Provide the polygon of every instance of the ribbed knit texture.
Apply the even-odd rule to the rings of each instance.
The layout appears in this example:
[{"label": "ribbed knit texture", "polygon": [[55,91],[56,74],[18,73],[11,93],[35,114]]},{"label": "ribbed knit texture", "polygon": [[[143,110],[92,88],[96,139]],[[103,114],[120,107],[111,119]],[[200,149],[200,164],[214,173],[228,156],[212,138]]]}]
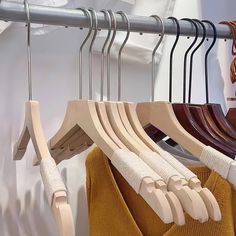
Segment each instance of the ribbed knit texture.
[{"label": "ribbed knit texture", "polygon": [[137,192],[138,194],[142,183],[142,181],[145,177],[149,177],[153,179],[154,181],[161,180],[163,179],[155,172],[135,154],[131,152],[120,149],[119,149],[114,152],[114,153],[110,159],[112,163],[127,181],[132,188]]},{"label": "ribbed knit texture", "polygon": [[183,175],[186,180],[188,181],[193,178],[197,176],[196,175],[186,167],[179,161],[167,152],[166,151],[162,151],[160,154],[162,158],[163,158],[173,167],[182,175]]},{"label": "ribbed knit texture", "polygon": [[53,198],[53,194],[58,191],[66,191],[66,188],[64,182],[63,182],[59,171],[53,158],[49,157],[51,158],[45,158],[41,160],[40,165],[40,171],[42,178],[42,179],[44,186],[44,187],[48,200],[50,206],[52,203]]},{"label": "ribbed knit texture", "polygon": [[209,146],[205,146],[201,154],[200,159],[206,166],[215,171],[224,178],[227,179],[231,163],[231,162],[235,161],[215,149]]},{"label": "ribbed knit texture", "polygon": [[143,236],[228,236],[234,236],[234,229],[235,225],[234,217],[236,214],[236,194],[231,188],[230,184],[215,172],[211,172],[207,167],[192,167],[191,169],[208,189],[214,194],[219,204],[222,214],[222,220],[219,222],[214,222],[211,220],[202,224],[186,215],[186,224],[183,226],[177,226],[174,224],[164,224],[148,205],[130,186],[120,174],[115,167],[111,165],[107,157],[96,147],[89,155],[86,162],[87,178],[87,194],[89,213],[89,235],[92,236]]},{"label": "ribbed knit texture", "polygon": [[138,156],[148,165],[157,173],[162,177],[167,184],[169,183],[169,179],[174,176],[178,176],[181,178],[185,178],[175,169],[159,155],[157,153],[150,151],[145,151],[147,150],[143,151]]}]

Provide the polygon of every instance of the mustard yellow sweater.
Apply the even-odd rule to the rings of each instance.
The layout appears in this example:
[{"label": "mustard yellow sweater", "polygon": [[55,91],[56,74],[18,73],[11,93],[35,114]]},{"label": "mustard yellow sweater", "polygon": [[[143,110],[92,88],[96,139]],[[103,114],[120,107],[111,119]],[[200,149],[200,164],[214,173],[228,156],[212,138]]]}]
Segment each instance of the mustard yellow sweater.
[{"label": "mustard yellow sweater", "polygon": [[194,220],[186,214],[186,224],[183,226],[177,226],[174,224],[164,224],[148,205],[129,185],[126,181],[110,163],[108,159],[99,148],[95,148],[88,156],[86,163],[87,179],[87,197],[89,213],[89,236],[143,236],[180,236],[233,236],[236,228],[235,219],[236,215],[236,196],[235,192],[227,181],[222,178],[216,173],[211,171],[205,167],[194,167],[190,169],[196,173],[198,177],[202,182],[215,196],[220,206],[222,214],[222,219],[219,223],[211,220],[205,223],[200,223]]}]

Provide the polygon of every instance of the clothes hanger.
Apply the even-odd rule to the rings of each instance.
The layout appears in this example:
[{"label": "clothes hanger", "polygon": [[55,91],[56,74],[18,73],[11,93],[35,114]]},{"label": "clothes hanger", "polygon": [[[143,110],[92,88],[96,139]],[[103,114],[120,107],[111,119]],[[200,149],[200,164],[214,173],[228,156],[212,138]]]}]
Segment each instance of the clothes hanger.
[{"label": "clothes hanger", "polygon": [[[208,124],[206,120],[210,120],[210,114],[205,114],[207,117],[204,116],[203,112],[199,106],[197,107],[185,103],[186,101],[185,95],[186,91],[186,76],[187,60],[188,54],[193,47],[197,40],[198,36],[198,26],[193,20],[185,18],[185,19],[193,24],[196,30],[196,35],[194,40],[187,50],[184,56],[184,73],[183,88],[183,104],[172,104],[176,116],[182,126],[191,134],[204,143],[213,147],[227,155],[233,152],[234,154],[236,150],[234,150],[233,143],[229,144],[228,142],[229,140],[224,141],[222,138],[218,137],[216,133]],[[190,65],[191,65],[193,60],[193,56],[196,51],[202,44],[205,36],[203,38],[194,50],[192,51],[190,59]],[[190,87],[191,89],[192,75],[192,65],[190,68]],[[213,121],[209,122],[213,125]],[[231,152],[226,151],[231,150]]]},{"label": "clothes hanger", "polygon": [[[195,121],[190,111],[190,110],[186,104],[173,104],[173,108],[176,116],[185,129],[192,134],[193,134],[202,142],[215,148],[218,148],[218,150],[232,157],[234,154],[233,150],[229,147],[223,145],[219,142],[215,140],[204,131]],[[170,68],[169,81],[170,79],[169,88],[169,101],[171,101],[172,97],[172,69],[173,53],[179,38],[179,36],[180,28],[177,20],[175,20],[177,27],[177,35],[170,54]],[[188,52],[190,51],[197,39],[198,29],[196,23],[189,19],[185,19],[185,20],[193,22],[194,27],[195,25],[196,32],[196,36],[193,42],[188,49],[185,54],[184,59],[184,77],[183,84],[184,90],[186,87],[186,64]],[[166,136],[163,132],[159,132],[155,134],[155,138],[156,140],[159,136],[159,140]],[[185,92],[183,92],[183,100],[185,103]]]},{"label": "clothes hanger", "polygon": [[[221,216],[220,210],[217,201],[209,190],[205,188],[204,191],[201,187],[201,183],[199,179],[194,175],[184,166],[180,163],[173,157],[169,153],[165,152],[152,141],[147,135],[143,129],[139,121],[135,110],[135,106],[131,103],[126,103],[127,112],[131,123],[135,131],[140,138],[151,150],[155,151],[161,155],[170,165],[175,168],[189,181],[190,181],[189,185],[199,193],[207,207],[210,217],[214,220],[220,220]],[[164,25],[161,19],[157,16],[153,16],[156,20],[161,22],[162,26],[162,31],[160,39],[157,44],[153,51],[152,56],[152,99],[154,102],[154,95],[155,73],[155,55],[156,51],[162,40],[164,36]],[[121,67],[119,65],[118,71],[120,76]],[[186,186],[189,182],[184,181]],[[118,86],[120,88],[120,82]],[[121,81],[121,78],[118,80]],[[118,64],[121,65],[121,63]],[[119,57],[120,59],[120,54]]]},{"label": "clothes hanger", "polygon": [[[194,117],[194,113],[201,118],[197,120],[199,120],[201,124],[202,123],[202,119],[201,117],[205,118],[206,128],[205,132],[206,131],[210,130],[209,134],[213,133],[212,137],[213,137],[219,141],[225,141],[233,147],[235,148],[235,140],[229,135],[228,135],[221,130],[216,122],[215,123],[216,119],[214,119],[214,112],[217,109],[213,108],[213,104],[209,104],[208,85],[208,76],[207,71],[208,73],[207,65],[208,63],[207,58],[210,51],[213,47],[216,41],[217,33],[214,24],[210,22],[209,24],[212,26],[215,35],[212,43],[209,48],[206,52],[205,61],[205,72],[206,94],[206,103],[208,104],[201,105],[189,104],[190,108],[190,112],[192,109],[192,113]],[[204,36],[202,39],[201,43],[195,48],[191,54],[190,58],[190,62],[189,83],[189,93],[188,102],[191,103],[191,92],[192,78],[193,58],[194,54],[204,41],[206,33],[206,29],[204,24],[200,21],[198,20],[194,20],[197,22],[201,25],[204,31]],[[222,110],[219,104],[215,104],[215,108],[219,106],[221,112]],[[224,123],[222,118],[220,118],[222,124]],[[220,115],[220,111],[216,113]],[[201,108],[201,112],[200,110],[199,108]]]},{"label": "clothes hanger", "polygon": [[[163,183],[162,189],[165,190],[164,193],[167,194],[167,198],[170,204],[172,210],[174,222],[179,225],[183,225],[185,222],[185,220],[182,207],[177,197],[172,193],[167,192],[167,186]],[[105,107],[105,103],[101,102],[96,103],[103,106],[103,111],[106,115],[105,119],[107,120],[105,123],[101,120],[105,117],[100,116],[101,123],[103,123],[103,125],[108,134],[113,140],[113,141],[117,140],[116,142],[120,147],[121,149],[123,145],[126,149],[127,149],[125,145],[119,141],[121,140],[117,137],[110,124],[107,116]],[[105,12],[108,14],[109,23],[109,27],[108,34],[102,49],[101,72],[101,81],[105,80],[104,79],[104,62],[104,50],[110,36],[111,28],[111,18],[109,14],[109,12]],[[128,39],[129,35],[129,31],[128,29],[127,34],[127,35],[119,51],[119,58],[118,56],[119,66],[121,62],[120,59],[121,52],[124,46]],[[115,33],[113,33],[113,36],[110,44],[109,45],[108,56],[115,37]],[[126,17],[123,12],[118,12],[122,17]],[[101,101],[103,98],[103,92],[101,88]],[[108,88],[108,95],[109,97],[110,90],[109,85]],[[110,73],[110,69],[108,65],[107,70],[108,68],[108,73]],[[101,83],[101,87],[102,89],[103,82]],[[120,74],[120,70],[119,69],[118,74]],[[105,128],[106,125],[109,128]],[[108,58],[109,61],[109,55],[107,58]],[[119,142],[121,143],[120,145]]]},{"label": "clothes hanger", "polygon": [[[160,154],[161,155],[163,151],[163,149],[158,146],[147,134],[141,125],[136,112],[136,104],[134,103],[128,102],[124,102],[128,118],[133,128],[141,140],[152,150]],[[163,30],[161,34],[160,39],[157,43],[152,53],[152,62],[153,60],[152,67],[152,99],[154,102],[154,91],[155,75],[154,70],[155,72],[155,63],[154,58],[155,60],[155,54],[157,49],[161,43],[164,36],[164,27]],[[163,21],[162,20],[153,16],[157,20]],[[179,150],[173,150],[174,152]],[[157,129],[153,127],[155,130]],[[169,147],[172,148],[172,146]]]},{"label": "clothes hanger", "polygon": [[[99,117],[104,129],[106,132],[110,137],[119,147],[128,151],[129,150],[121,141],[117,136],[114,131],[110,123],[106,109],[106,106],[104,102],[103,101],[103,95],[104,75],[104,63],[105,55],[104,55],[107,44],[108,44],[111,33],[112,28],[111,22],[111,18],[109,12],[106,10],[104,10],[100,11],[104,13],[104,17],[106,17],[108,21],[108,31],[106,39],[102,48],[101,55],[101,81],[100,102],[96,102],[97,107],[97,111],[99,115]],[[108,86],[108,90],[110,90],[109,85]]]},{"label": "clothes hanger", "polygon": [[[200,187],[202,192],[200,194],[203,199],[205,204],[206,204],[208,211],[209,214],[212,219],[218,221],[221,219],[221,214],[219,206],[216,200],[213,195],[208,189],[204,188],[204,191],[201,187],[201,183],[199,179],[196,176],[191,179],[187,178],[189,177],[189,169],[187,168],[176,160],[177,159],[170,159],[170,164],[174,167],[182,174],[186,177],[187,180],[191,180],[190,181],[189,185],[197,190],[199,185]],[[153,93],[151,94],[154,94],[154,83],[155,73],[155,69],[152,69],[152,75],[153,79],[152,88]],[[153,68],[155,67],[155,63],[153,59]],[[172,49],[172,56],[174,51]],[[186,85],[183,86],[186,87]],[[215,212],[213,211],[216,210]],[[213,206],[214,204],[214,208]]]},{"label": "clothes hanger", "polygon": [[[165,194],[162,178],[158,175],[133,153],[129,151],[119,148],[107,134],[102,125],[99,119],[99,116],[96,109],[96,105],[95,101],[89,100],[79,100],[77,101],[72,101],[68,103],[66,114],[61,127],[54,137],[51,138],[49,143],[52,149],[69,146],[68,150],[70,150],[70,140],[74,141],[72,153],[66,152],[57,160],[60,161],[71,157],[76,154],[75,149],[79,154],[81,146],[76,146],[77,144],[71,136],[75,136],[77,140],[81,138],[80,144],[85,140],[84,136],[89,136],[101,149],[108,157],[116,168],[136,192],[141,195],[158,216],[162,219],[164,223],[169,223],[173,222],[173,217],[171,207],[166,197],[172,198],[171,194]],[[97,28],[97,18],[94,10],[90,9],[91,15],[89,12],[90,28],[94,27],[94,32],[89,50],[90,51],[89,64],[89,98],[92,99],[92,47],[96,36]],[[79,64],[82,66],[82,57],[81,55]],[[83,143],[83,147],[85,147],[87,143]]]},{"label": "clothes hanger", "polygon": [[[167,173],[163,173],[165,169],[171,171],[172,175],[179,175],[179,173],[176,173],[175,169],[171,168],[168,163],[155,153],[151,152],[138,136],[133,129],[126,114],[124,105],[120,102],[116,103],[118,108],[118,112],[113,110],[112,112],[110,109],[110,116],[108,115],[110,119],[112,125],[118,135],[125,144],[138,155],[151,167],[166,180],[167,183],[169,179],[168,189],[174,192],[183,205],[183,208],[193,217],[197,218],[197,213],[195,210],[194,212],[195,206],[190,203],[195,203],[202,204],[202,213],[198,213],[203,217],[200,220],[203,222],[208,219],[207,210],[203,202],[199,196],[196,191],[191,191],[188,186],[183,187],[181,196],[175,185],[176,177],[175,180]],[[128,39],[129,31],[119,51],[118,60],[118,90],[119,98],[120,100],[121,74],[121,53],[124,46]],[[129,22],[128,18],[124,13],[120,12],[121,15],[123,15],[126,21],[128,32],[129,30]],[[136,144],[130,140],[135,137]],[[143,146],[138,147],[137,143]],[[117,109],[115,106],[111,109]],[[108,78],[111,75],[107,74]],[[108,53],[108,60],[109,58],[109,51]],[[116,104],[113,101],[112,104]],[[134,147],[131,145],[136,145]],[[106,103],[107,105],[110,103]],[[185,195],[189,195],[188,197]],[[190,201],[188,200],[193,199]]]},{"label": "clothes hanger", "polygon": [[233,108],[229,108],[228,112],[227,112],[226,117],[227,121],[231,124],[232,128],[233,126],[236,130],[236,115],[235,108],[231,107]]},{"label": "clothes hanger", "polygon": [[[110,119],[113,119],[113,126],[115,121],[116,128],[115,126],[115,131],[117,134],[117,130],[116,127],[118,127],[118,130],[123,130],[121,138],[122,142],[123,142],[132,150],[138,154],[139,154],[140,150],[137,143],[130,138],[123,126],[121,119],[117,122],[116,118],[120,118],[119,115],[120,110],[116,107],[116,103],[113,103],[114,106],[110,106],[109,102],[106,102],[106,106],[108,107],[108,115]],[[183,225],[185,222],[183,211],[183,210],[179,201],[177,197],[171,192],[167,192],[167,187],[165,183],[165,186],[163,181],[163,190],[165,187],[165,192],[166,194],[170,194],[171,198],[167,196],[167,200],[168,199],[171,206],[174,219],[174,222],[179,225]],[[107,70],[108,88],[107,95],[108,93],[108,98],[110,98],[110,65],[110,50],[116,35],[116,24],[115,17],[112,11],[109,11],[110,14],[113,21],[114,29],[112,39],[109,45],[107,53]],[[119,51],[118,62],[119,60],[119,69],[122,61],[120,59],[122,50],[124,47],[126,42],[127,42],[129,35],[129,22],[127,16],[122,12],[118,12],[121,16],[127,20],[127,34],[125,39]],[[181,181],[177,179],[177,176],[174,183],[179,186],[181,183]],[[159,168],[163,167],[164,169],[165,165],[164,167],[160,162]],[[183,194],[180,190],[179,193],[179,197],[182,193]],[[118,72],[119,76],[120,74],[120,70]],[[113,117],[113,113],[115,114]],[[120,138],[119,134],[118,137]],[[136,151],[139,150],[139,152]],[[127,114],[122,114],[125,115]]]},{"label": "clothes hanger", "polygon": [[[235,186],[236,181],[234,178],[236,174],[236,162],[226,156],[220,152],[209,146],[207,146],[195,138],[184,129],[179,122],[176,117],[172,107],[169,102],[147,102],[143,103],[139,103],[136,108],[139,119],[143,127],[147,126],[150,124],[163,132],[163,133],[171,138],[180,145],[199,159],[203,163],[207,166],[212,170],[214,170],[218,173],[225,179],[226,179]],[[171,90],[171,86],[169,86],[170,91]],[[171,93],[170,95],[169,95],[171,100]]]},{"label": "clothes hanger", "polygon": [[[173,55],[174,51],[179,39],[180,31],[180,26],[177,19],[174,17],[169,17],[167,18],[173,20],[176,24],[177,29],[176,36],[175,40],[170,53],[170,62],[169,66],[170,70],[169,77],[169,101],[173,100],[172,99],[172,72],[173,62],[172,64],[173,59]],[[145,127],[145,131],[152,140],[156,143],[161,141],[163,140],[162,139],[166,137],[166,135],[158,129],[153,126],[149,124],[149,125]],[[169,142],[173,143],[175,146],[176,144],[177,143],[170,139],[165,142],[164,140],[165,144],[166,142],[165,147],[167,144],[168,150],[169,153],[171,151],[172,155],[176,153],[176,149],[167,142]],[[155,78],[152,79],[155,80]],[[182,155],[180,154],[179,154],[180,156]]]},{"label": "clothes hanger", "polygon": [[25,104],[25,120],[23,129],[19,138],[17,142],[14,147],[13,156],[13,160],[18,160],[22,159],[25,153],[30,139],[31,139],[39,161],[40,163],[40,170],[45,189],[48,199],[50,207],[51,207],[61,236],[75,235],[75,231],[73,219],[71,209],[68,200],[66,188],[63,182],[60,174],[56,166],[55,162],[51,156],[47,146],[42,127],[40,118],[39,103],[32,99],[32,87],[31,64],[31,44],[30,35],[31,31],[30,10],[27,0],[24,0],[24,5],[27,17],[27,41],[28,75],[28,82],[29,100]]},{"label": "clothes hanger", "polygon": [[[236,132],[235,128],[231,125],[225,116],[221,107],[220,104],[214,104],[210,103],[205,105],[206,108],[210,114],[218,128],[230,137],[234,139],[236,139]],[[206,103],[209,103],[208,86],[208,56],[211,50],[214,45],[215,40],[216,42],[217,32],[215,26],[212,22],[205,20],[201,22],[203,22],[208,24],[213,28],[214,36],[215,34],[214,40],[211,45],[207,51],[205,55],[205,70],[206,90]]]}]

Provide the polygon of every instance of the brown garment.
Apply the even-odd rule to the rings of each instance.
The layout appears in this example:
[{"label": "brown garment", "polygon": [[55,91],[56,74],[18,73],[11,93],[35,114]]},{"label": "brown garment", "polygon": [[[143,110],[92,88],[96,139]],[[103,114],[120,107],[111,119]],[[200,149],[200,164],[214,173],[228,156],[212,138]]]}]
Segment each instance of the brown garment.
[{"label": "brown garment", "polygon": [[223,21],[219,23],[221,24],[225,24],[229,26],[231,31],[232,39],[233,37],[232,48],[232,55],[235,56],[232,61],[230,67],[230,78],[232,83],[236,82],[236,55],[235,57],[236,53],[236,21]]},{"label": "brown garment", "polygon": [[87,195],[89,215],[89,235],[92,236],[234,236],[236,211],[236,194],[231,188],[230,184],[215,172],[211,172],[207,167],[195,167],[190,169],[196,173],[201,182],[214,194],[219,204],[222,214],[222,220],[219,222],[209,221],[204,223],[200,223],[186,214],[186,224],[183,226],[178,226],[174,224],[164,224],[144,200],[141,196],[136,193],[119,173],[111,164],[108,159],[99,148],[95,148],[89,155],[86,162],[87,180]]}]

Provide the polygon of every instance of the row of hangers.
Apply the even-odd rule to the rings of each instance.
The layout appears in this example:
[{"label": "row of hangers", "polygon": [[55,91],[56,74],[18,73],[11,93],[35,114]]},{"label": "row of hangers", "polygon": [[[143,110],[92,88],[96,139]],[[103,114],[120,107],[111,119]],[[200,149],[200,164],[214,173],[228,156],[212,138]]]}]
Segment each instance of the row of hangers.
[{"label": "row of hangers", "polygon": [[[70,158],[82,152],[94,143],[104,152],[111,162],[131,186],[147,203],[161,219],[165,223],[173,222],[178,225],[185,224],[184,211],[194,219],[202,223],[210,218],[218,222],[221,218],[221,212],[218,204],[214,196],[207,188],[202,188],[199,178],[169,153],[161,148],[148,136],[143,127],[151,126],[154,131],[155,138],[162,139],[165,134],[184,148],[211,169],[217,172],[236,187],[236,163],[228,153],[218,148],[225,145],[223,138],[219,136],[214,146],[197,136],[201,134],[207,141],[211,134],[206,135],[199,132],[190,132],[193,128],[200,127],[206,132],[204,125],[208,123],[209,129],[214,130],[214,124],[209,124],[204,112],[204,107],[212,111],[209,116],[215,123],[219,119],[213,119],[214,111],[211,106],[203,105],[171,104],[172,72],[172,65],[174,50],[179,38],[180,27],[176,18],[170,17],[176,24],[177,33],[170,57],[170,102],[154,101],[155,65],[155,57],[156,51],[163,39],[165,34],[164,24],[161,18],[155,15],[151,17],[163,26],[160,37],[152,53],[152,101],[143,103],[121,102],[122,69],[121,65],[122,51],[130,35],[130,26],[129,19],[124,12],[117,12],[125,22],[127,29],[126,36],[118,53],[118,101],[110,101],[110,53],[116,34],[116,15],[110,10],[102,10],[108,26],[107,36],[101,51],[101,96],[100,101],[92,101],[93,73],[93,48],[98,29],[96,12],[92,9],[78,8],[87,16],[90,26],[88,32],[79,50],[79,100],[69,101],[63,123],[58,131],[47,143],[42,128],[38,102],[32,99],[30,24],[30,10],[27,0],[24,1],[28,21],[27,28],[29,101],[25,102],[25,120],[24,127],[14,149],[14,160],[19,160],[23,158],[29,141],[31,138],[36,154],[34,165],[40,164],[40,170],[50,206],[51,206],[61,235],[75,235],[74,224],[66,188],[57,169],[56,165],[62,161]],[[89,48],[89,100],[83,100],[82,92],[83,82],[82,74],[83,64],[83,48],[91,37]],[[198,22],[204,29],[203,24],[196,20],[183,19],[191,22],[196,30],[196,37],[185,55],[184,71],[186,71],[186,59],[190,50],[197,41],[198,29]],[[103,89],[105,77],[105,65],[106,63],[107,87],[107,101],[103,101]],[[191,54],[191,69],[193,62],[193,55],[203,42],[205,35],[202,40]],[[214,43],[206,52],[205,62],[207,67],[207,57]],[[195,109],[198,116],[202,115],[202,120],[195,119]],[[186,123],[190,123],[192,128],[188,129]],[[230,135],[224,130],[224,135]],[[197,124],[199,120],[204,123]],[[215,35],[213,43],[216,39],[216,30]],[[208,74],[206,70],[206,79]]]}]

